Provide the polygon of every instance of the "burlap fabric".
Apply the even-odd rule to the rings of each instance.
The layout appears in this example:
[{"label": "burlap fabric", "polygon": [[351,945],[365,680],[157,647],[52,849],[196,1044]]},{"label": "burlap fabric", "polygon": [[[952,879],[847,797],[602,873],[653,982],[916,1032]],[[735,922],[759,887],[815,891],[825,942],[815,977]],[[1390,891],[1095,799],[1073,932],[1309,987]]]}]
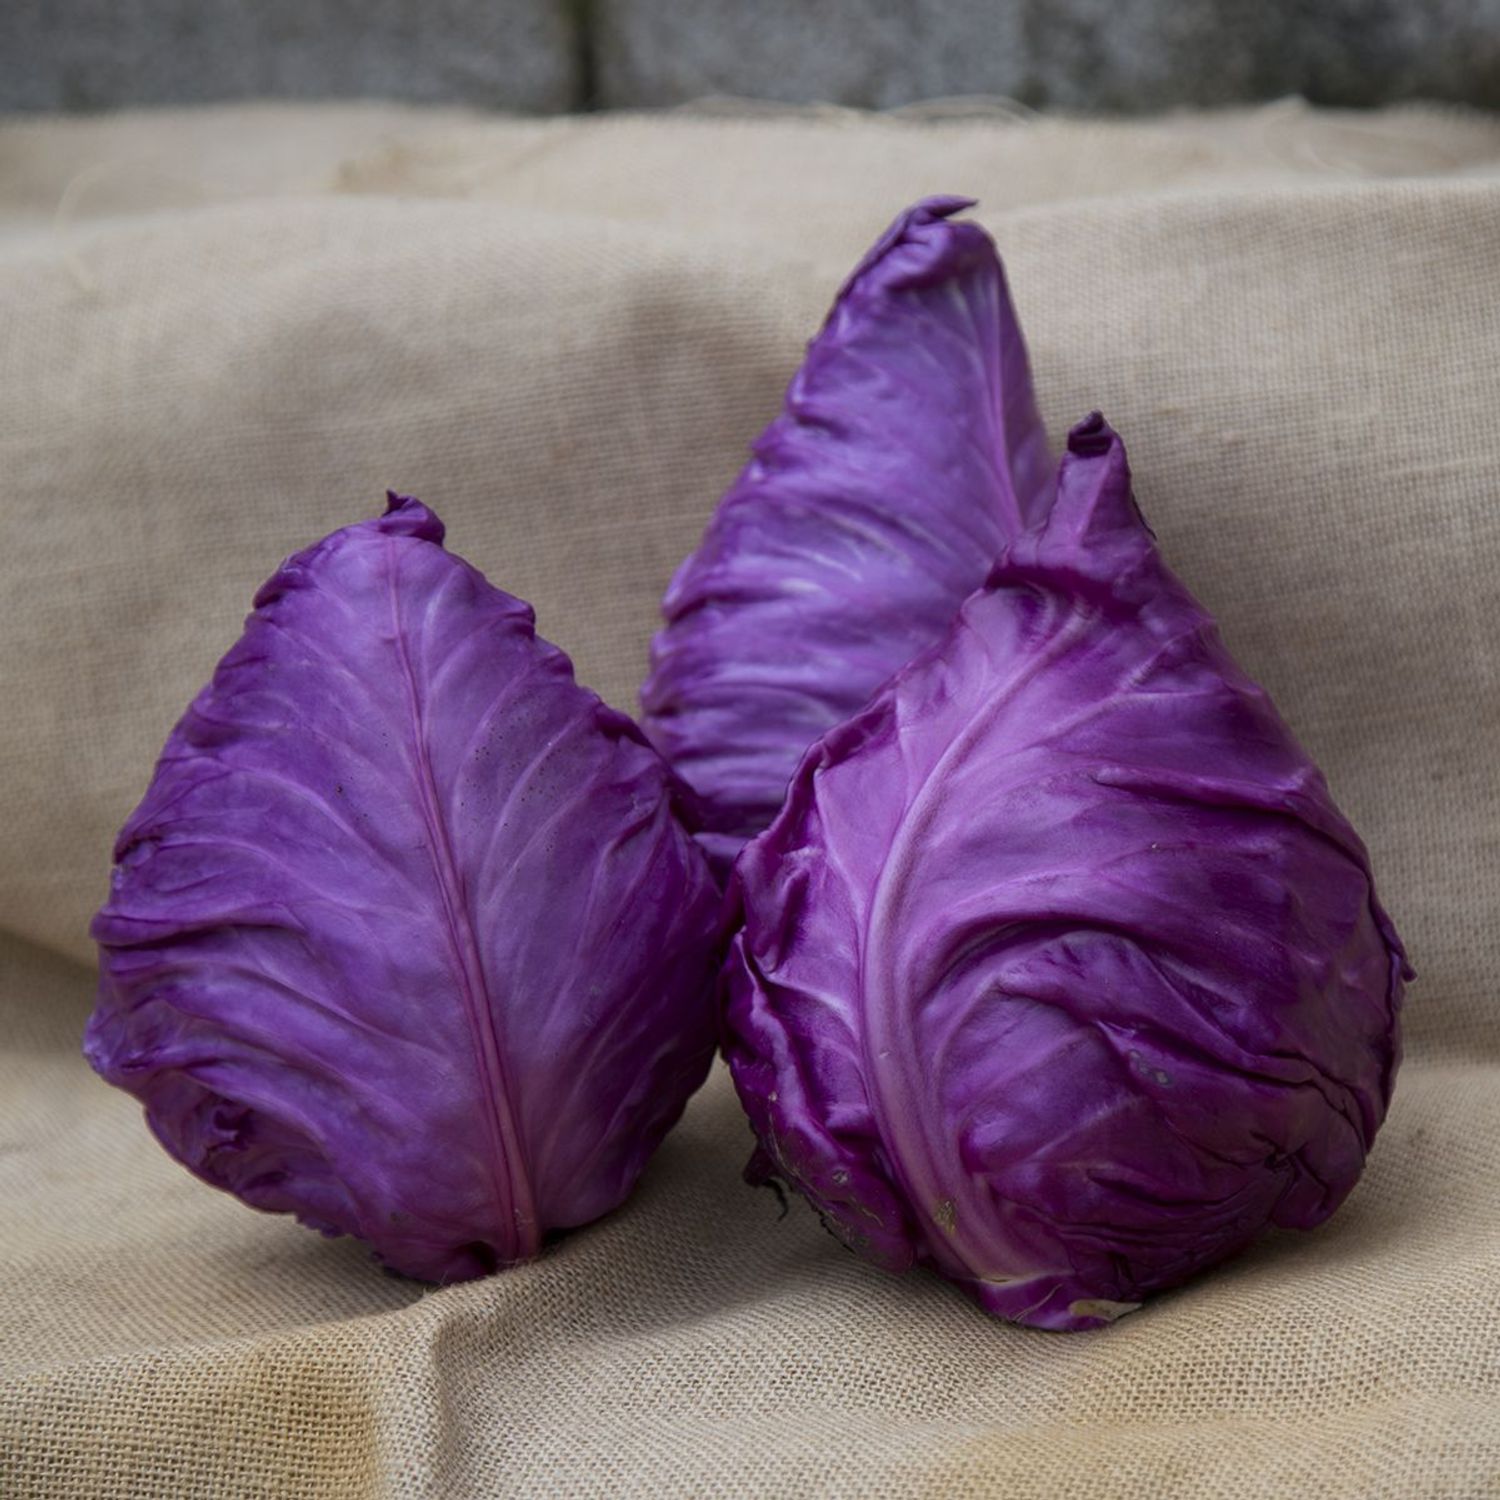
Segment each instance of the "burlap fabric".
[{"label": "burlap fabric", "polygon": [[[1354,120],[1284,106],[1248,115],[1126,126],[1043,121],[687,118],[515,124],[385,110],[231,112],[9,125],[0,130],[0,1020],[1,1493],[7,1496],[388,1495],[1473,1497],[1500,1493],[1500,922],[1500,124],[1410,111]],[[592,686],[630,707],[661,588],[778,396],[839,277],[899,206],[934,190],[974,193],[1007,258],[1053,434],[1097,404],[1131,444],[1141,498],[1172,562],[1218,613],[1233,649],[1269,686],[1364,834],[1421,977],[1408,1002],[1409,1060],[1364,1184],[1322,1232],[1274,1236],[1233,1266],[1095,1335],[1046,1335],[992,1323],[934,1278],[888,1279],[844,1253],[805,1210],[739,1183],[750,1137],[721,1075],[706,1088],[628,1206],[524,1269],[442,1292],[383,1276],[359,1249],[250,1212],[193,1181],[154,1147],[132,1102],[92,1078],[76,1050],[91,991],[85,921],[105,888],[111,834],[140,793],[167,728],[235,635],[253,588],[291,548],[378,508],[386,485],[421,494],[449,521],[450,542],[537,609]]]}]

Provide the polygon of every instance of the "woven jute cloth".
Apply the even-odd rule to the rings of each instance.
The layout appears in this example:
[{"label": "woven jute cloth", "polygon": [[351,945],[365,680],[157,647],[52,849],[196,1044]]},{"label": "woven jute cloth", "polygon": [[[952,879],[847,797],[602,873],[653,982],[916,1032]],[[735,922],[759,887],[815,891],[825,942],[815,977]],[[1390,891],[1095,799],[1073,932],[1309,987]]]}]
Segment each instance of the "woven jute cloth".
[{"label": "woven jute cloth", "polygon": [[[1479,1497],[1500,1492],[1500,123],[1434,111],[1327,117],[1291,103],[1248,114],[1124,125],[1015,120],[998,111],[888,118],[714,114],[531,123],[381,108],[237,111],[0,124],[0,1494],[11,1496],[906,1496]],[[1049,1335],[995,1323],[925,1273],[892,1280],[844,1252],[807,1210],[741,1184],[750,1134],[720,1071],[620,1210],[517,1271],[439,1291],[382,1274],[361,1247],[253,1213],[187,1176],[154,1145],[133,1102],[91,1077],[77,1051],[92,988],[86,921],[105,891],[112,834],[140,794],[166,731],[235,637],[255,587],[289,551],[380,508],[387,486],[422,496],[448,521],[450,545],[538,607],[541,627],[611,702],[632,708],[661,589],[769,415],[843,273],[902,205],[929,192],[969,192],[1006,257],[1052,434],[1098,406],[1130,445],[1141,501],[1172,563],[1219,617],[1232,650],[1270,689],[1362,833],[1420,976],[1407,1001],[1408,1062],[1363,1184],[1323,1230],[1270,1236],[1240,1260],[1097,1334]]]}]

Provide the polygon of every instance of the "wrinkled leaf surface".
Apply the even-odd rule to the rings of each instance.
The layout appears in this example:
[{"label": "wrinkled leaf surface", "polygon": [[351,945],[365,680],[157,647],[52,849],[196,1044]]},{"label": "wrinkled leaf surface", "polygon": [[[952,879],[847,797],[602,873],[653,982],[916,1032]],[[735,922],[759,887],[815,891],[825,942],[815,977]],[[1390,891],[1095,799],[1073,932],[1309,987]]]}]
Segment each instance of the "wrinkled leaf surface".
[{"label": "wrinkled leaf surface", "polygon": [[290,1212],[315,1228],[364,1237],[391,1268],[434,1281],[458,1280],[534,1254],[547,1231],[585,1223],[619,1204],[710,1065],[714,1024],[705,979],[712,969],[717,906],[710,871],[674,815],[672,778],[632,723],[575,683],[567,656],[534,636],[532,611],[442,548],[443,528],[423,505],[394,497],[385,517],[345,529],[288,561],[261,591],[243,634],[170,737],[146,796],[119,836],[111,895],[95,921],[103,977],[86,1053],[103,1076],[139,1097],[163,1146],[199,1176],[261,1209]]},{"label": "wrinkled leaf surface", "polygon": [[1244,1246],[1267,1224],[1308,1228],[1332,1213],[1354,1184],[1391,1098],[1404,956],[1374,893],[1365,849],[1265,694],[1228,657],[1211,619],[1167,568],[1135,506],[1120,440],[1096,417],[1074,429],[1050,519],[1016,542],[943,643],[898,674],[865,709],[826,735],[801,763],[782,814],[741,856],[736,872],[745,918],[727,969],[727,1054],[763,1149],[752,1167],[797,1185],[848,1244],[893,1271],[925,1261],[999,1315],[1050,1328],[1094,1327]]},{"label": "wrinkled leaf surface", "polygon": [[862,705],[892,672],[943,634],[963,599],[982,583],[1005,543],[1045,511],[1051,471],[1024,344],[993,243],[977,224],[952,218],[969,200],[936,197],[900,216],[849,278],[787,393],[784,410],[754,445],[753,458],[722,501],[698,549],[680,567],[663,601],[665,625],[653,644],[651,673],[642,691],[645,728],[675,768],[704,799],[705,846],[726,866],[747,837],[767,826],[780,805],[793,769],[811,741]]}]

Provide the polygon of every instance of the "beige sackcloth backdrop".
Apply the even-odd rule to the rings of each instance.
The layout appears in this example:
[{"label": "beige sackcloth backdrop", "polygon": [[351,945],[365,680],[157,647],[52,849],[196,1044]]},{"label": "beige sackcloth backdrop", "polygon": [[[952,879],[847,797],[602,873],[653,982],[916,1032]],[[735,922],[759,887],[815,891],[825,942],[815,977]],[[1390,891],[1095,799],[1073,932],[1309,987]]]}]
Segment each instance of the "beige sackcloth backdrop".
[{"label": "beige sackcloth backdrop", "polygon": [[[1290,103],[1244,114],[1123,125],[1016,119],[994,109],[871,117],[720,112],[531,123],[386,108],[248,110],[0,124],[0,1496],[524,1496],[1483,1497],[1500,1491],[1500,122],[1436,110],[1333,117]],[[805,1207],[741,1185],[750,1136],[720,1070],[620,1211],[519,1270],[443,1291],[384,1276],[362,1249],[250,1211],[193,1180],[153,1145],[134,1102],[91,1077],[77,1051],[92,986],[86,921],[105,891],[112,834],[140,794],[167,729],[235,637],[255,587],[288,552],[379,509],[387,485],[421,495],[448,521],[450,545],[537,606],[542,628],[611,702],[632,707],[660,591],[767,418],[843,274],[903,204],[934,191],[973,194],[1007,261],[1052,436],[1097,405],[1128,441],[1141,500],[1171,561],[1219,617],[1232,649],[1268,686],[1371,845],[1381,886],[1421,974],[1407,1001],[1408,1061],[1364,1183],[1322,1231],[1272,1235],[1242,1259],[1097,1334],[1050,1335],[995,1323],[927,1274],[891,1280],[842,1251]]]}]

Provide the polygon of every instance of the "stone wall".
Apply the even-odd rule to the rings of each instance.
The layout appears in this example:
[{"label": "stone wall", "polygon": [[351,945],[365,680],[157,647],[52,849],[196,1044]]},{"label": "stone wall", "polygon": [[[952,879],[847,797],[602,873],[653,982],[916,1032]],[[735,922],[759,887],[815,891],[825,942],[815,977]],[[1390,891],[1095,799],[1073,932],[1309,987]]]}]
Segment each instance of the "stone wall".
[{"label": "stone wall", "polygon": [[1422,97],[1500,107],[1500,0],[888,0],[0,0],[0,109],[79,109],[255,97],[373,97],[472,105],[527,112],[670,105],[714,95],[885,108],[942,96],[997,95],[1031,107],[1134,112],[1301,95],[1316,103],[1358,106]]}]

